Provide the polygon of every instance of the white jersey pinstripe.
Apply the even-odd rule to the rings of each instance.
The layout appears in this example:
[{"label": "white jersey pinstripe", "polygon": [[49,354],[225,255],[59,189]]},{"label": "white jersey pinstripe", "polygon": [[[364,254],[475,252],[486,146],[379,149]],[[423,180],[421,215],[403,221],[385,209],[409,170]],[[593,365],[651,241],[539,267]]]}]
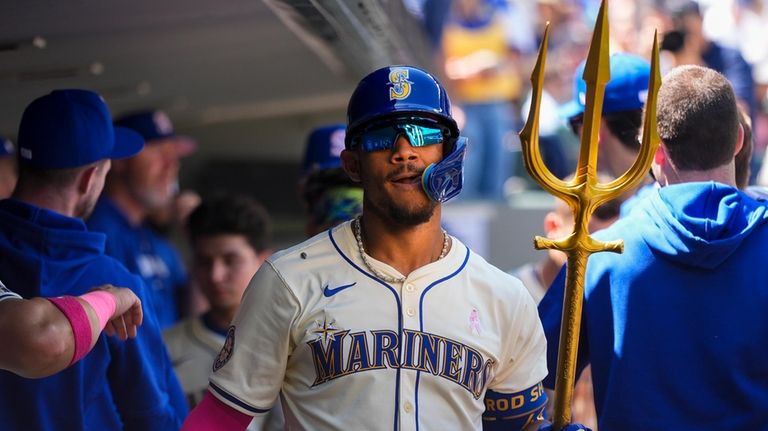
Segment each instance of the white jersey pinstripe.
[{"label": "white jersey pinstripe", "polygon": [[[520,281],[487,263],[453,237],[451,251],[442,259],[413,271],[401,285],[388,285],[365,270],[349,222],[294,247],[273,255],[259,270],[246,291],[228,345],[217,358],[219,368],[211,376],[211,388],[217,397],[237,410],[253,414],[271,408],[281,390],[288,429],[324,430],[328,429],[465,430],[482,428],[483,399],[486,389],[512,394],[538,384],[546,374],[545,341],[534,303]],[[384,263],[370,259],[380,272],[399,276],[398,272]]]}]

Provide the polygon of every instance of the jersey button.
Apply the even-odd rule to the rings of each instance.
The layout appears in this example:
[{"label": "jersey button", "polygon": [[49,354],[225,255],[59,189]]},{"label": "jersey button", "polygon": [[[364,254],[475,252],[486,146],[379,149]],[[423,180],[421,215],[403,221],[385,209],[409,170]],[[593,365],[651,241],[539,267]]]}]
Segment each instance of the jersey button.
[{"label": "jersey button", "polygon": [[411,292],[411,293],[415,291],[415,286],[413,284],[409,283],[405,285],[406,291]]},{"label": "jersey button", "polygon": [[410,402],[405,402],[404,405],[404,411],[407,413],[411,413],[413,410],[413,404]]},{"label": "jersey button", "polygon": [[407,307],[406,314],[409,316],[413,317],[416,313],[415,309],[413,307],[409,307],[408,309]]}]

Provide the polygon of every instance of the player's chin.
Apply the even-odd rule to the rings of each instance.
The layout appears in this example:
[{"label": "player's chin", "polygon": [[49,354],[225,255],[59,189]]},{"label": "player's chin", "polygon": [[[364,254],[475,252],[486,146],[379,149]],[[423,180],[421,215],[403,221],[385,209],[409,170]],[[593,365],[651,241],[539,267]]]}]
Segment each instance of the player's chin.
[{"label": "player's chin", "polygon": [[415,226],[429,222],[434,214],[437,204],[423,195],[423,199],[419,199],[418,203],[413,200],[401,200],[397,202],[392,202],[388,211],[391,219],[395,222],[403,226]]}]

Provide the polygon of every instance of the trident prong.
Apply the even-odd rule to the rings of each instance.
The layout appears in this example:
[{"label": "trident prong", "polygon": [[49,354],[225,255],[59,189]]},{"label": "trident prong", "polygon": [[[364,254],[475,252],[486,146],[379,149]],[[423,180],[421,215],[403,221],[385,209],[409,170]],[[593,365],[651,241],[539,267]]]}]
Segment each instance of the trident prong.
[{"label": "trident prong", "polygon": [[529,175],[547,191],[567,203],[574,215],[574,231],[567,237],[555,240],[535,236],[534,243],[535,249],[555,249],[567,253],[566,286],[559,344],[553,429],[559,430],[570,422],[577,353],[584,293],[584,279],[587,261],[592,253],[607,251],[622,253],[623,240],[600,242],[589,236],[588,225],[592,212],[602,204],[634,188],[647,174],[659,143],[656,127],[656,106],[658,90],[661,84],[657,35],[655,35],[651,66],[651,73],[642,141],[638,157],[628,171],[616,179],[605,184],[597,183],[597,145],[605,87],[610,79],[610,67],[607,10],[607,0],[602,0],[583,75],[587,88],[583,127],[576,172],[572,180],[566,182],[553,175],[543,162],[539,146],[539,116],[550,24],[546,25],[537,61],[531,76],[532,98],[528,119],[520,134],[524,162]]}]

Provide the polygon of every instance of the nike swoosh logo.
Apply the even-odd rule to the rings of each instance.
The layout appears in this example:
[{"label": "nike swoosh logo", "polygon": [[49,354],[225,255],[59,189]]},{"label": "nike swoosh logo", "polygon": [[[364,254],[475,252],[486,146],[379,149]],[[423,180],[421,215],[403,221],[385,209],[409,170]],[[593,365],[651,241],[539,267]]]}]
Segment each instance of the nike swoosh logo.
[{"label": "nike swoosh logo", "polygon": [[355,285],[356,285],[356,282],[353,283],[344,285],[342,285],[332,289],[327,285],[324,287],[323,291],[323,295],[326,297],[331,297],[342,291]]}]

